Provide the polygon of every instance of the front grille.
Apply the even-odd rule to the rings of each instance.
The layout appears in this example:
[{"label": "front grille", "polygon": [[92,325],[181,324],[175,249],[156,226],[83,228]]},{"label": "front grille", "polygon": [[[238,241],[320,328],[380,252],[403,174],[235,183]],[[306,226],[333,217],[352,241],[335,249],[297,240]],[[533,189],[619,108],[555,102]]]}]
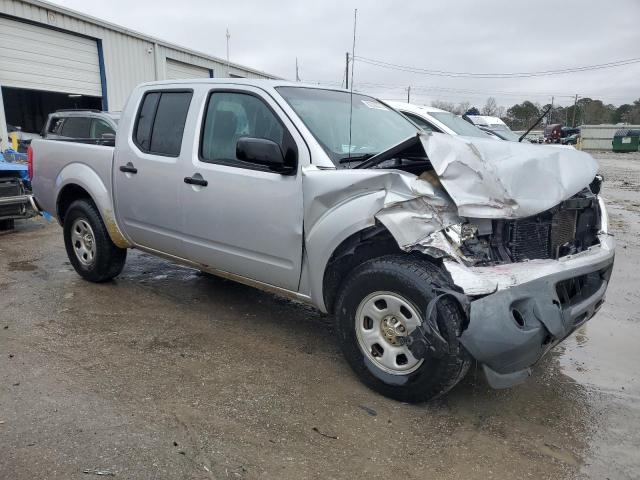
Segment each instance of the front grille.
[{"label": "front grille", "polygon": [[551,226],[551,235],[550,239],[551,245],[551,252],[554,257],[558,256],[560,247],[572,241],[576,235],[576,226],[577,210],[561,210],[553,214]]},{"label": "front grille", "polygon": [[515,261],[518,261],[549,258],[551,222],[547,220],[537,217],[532,217],[514,221],[513,220],[509,246]]},{"label": "front grille", "polygon": [[576,245],[576,229],[578,216],[590,209],[582,210],[557,208],[535,216],[508,222],[508,246],[514,261],[556,258],[588,245]]}]

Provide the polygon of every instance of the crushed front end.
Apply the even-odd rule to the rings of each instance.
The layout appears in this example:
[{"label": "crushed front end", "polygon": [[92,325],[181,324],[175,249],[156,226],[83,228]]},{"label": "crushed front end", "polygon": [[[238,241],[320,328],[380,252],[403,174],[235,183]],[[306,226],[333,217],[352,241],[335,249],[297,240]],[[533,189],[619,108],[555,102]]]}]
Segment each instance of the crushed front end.
[{"label": "crushed front end", "polygon": [[505,388],[523,381],[530,373],[530,369],[544,354],[593,317],[603,303],[614,261],[614,241],[608,232],[608,219],[603,201],[588,188],[551,209],[531,217],[511,220],[476,221],[481,225],[474,225],[472,218],[465,228],[474,234],[459,239],[459,249],[466,258],[473,258],[475,262],[472,266],[448,259],[443,262],[453,281],[469,298],[469,323],[459,340],[474,358],[482,364],[489,383],[496,388]]}]

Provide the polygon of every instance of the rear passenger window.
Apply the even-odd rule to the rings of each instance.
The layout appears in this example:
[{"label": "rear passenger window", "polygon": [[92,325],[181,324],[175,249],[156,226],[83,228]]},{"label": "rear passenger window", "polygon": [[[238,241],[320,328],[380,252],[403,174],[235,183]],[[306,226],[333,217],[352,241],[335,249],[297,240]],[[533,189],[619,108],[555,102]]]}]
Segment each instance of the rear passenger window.
[{"label": "rear passenger window", "polygon": [[86,139],[90,138],[90,129],[91,119],[84,117],[70,117],[65,120],[60,133],[61,135],[69,138],[80,139]]},{"label": "rear passenger window", "polygon": [[153,124],[153,120],[160,95],[158,92],[153,92],[145,95],[138,115],[134,137],[135,142],[140,149],[148,152],[150,148],[151,129]]},{"label": "rear passenger window", "polygon": [[169,92],[151,92],[146,94],[139,111],[134,134],[134,141],[141,150],[148,153],[170,156],[179,156],[187,114],[192,96],[192,92]]}]

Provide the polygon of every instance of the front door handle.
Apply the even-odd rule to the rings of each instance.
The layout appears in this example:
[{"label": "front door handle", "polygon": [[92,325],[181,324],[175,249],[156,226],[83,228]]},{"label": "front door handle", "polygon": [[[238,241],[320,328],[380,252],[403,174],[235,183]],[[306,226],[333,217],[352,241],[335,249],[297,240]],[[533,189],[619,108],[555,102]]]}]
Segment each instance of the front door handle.
[{"label": "front door handle", "polygon": [[185,177],[184,179],[184,183],[188,184],[201,186],[203,187],[207,187],[208,185],[208,181],[204,179],[199,175],[196,177],[197,176],[191,177]]},{"label": "front door handle", "polygon": [[137,174],[138,171],[137,168],[135,168],[131,162],[126,163],[128,164],[119,167],[119,170],[122,172],[134,174]]}]

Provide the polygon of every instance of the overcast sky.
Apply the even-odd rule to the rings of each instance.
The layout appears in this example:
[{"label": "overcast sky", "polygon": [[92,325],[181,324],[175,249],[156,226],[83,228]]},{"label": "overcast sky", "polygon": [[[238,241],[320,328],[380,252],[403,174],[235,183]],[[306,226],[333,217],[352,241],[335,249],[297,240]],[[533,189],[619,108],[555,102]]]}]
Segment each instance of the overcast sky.
[{"label": "overcast sky", "polygon": [[[592,0],[570,1],[561,0],[526,2],[508,0],[386,1],[317,0],[312,2],[289,0],[190,0],[184,1],[142,0],[52,0],[59,4],[158,38],[222,58],[226,56],[226,28],[230,30],[230,61],[295,80],[295,60],[297,56],[303,81],[342,83],[344,75],[345,52],[352,49],[354,7],[358,9],[356,55],[392,63],[435,70],[489,73],[542,71],[597,64],[640,57],[640,0]],[[545,105],[554,94],[556,103],[570,104],[575,93],[618,105],[640,98],[640,63],[616,68],[546,77],[507,79],[448,78],[429,76],[383,68],[355,62],[355,84],[357,89],[387,99],[406,99],[406,86],[412,86],[412,102],[422,104],[437,100],[455,102],[468,101],[480,108],[491,95],[504,107],[529,99]]]}]

